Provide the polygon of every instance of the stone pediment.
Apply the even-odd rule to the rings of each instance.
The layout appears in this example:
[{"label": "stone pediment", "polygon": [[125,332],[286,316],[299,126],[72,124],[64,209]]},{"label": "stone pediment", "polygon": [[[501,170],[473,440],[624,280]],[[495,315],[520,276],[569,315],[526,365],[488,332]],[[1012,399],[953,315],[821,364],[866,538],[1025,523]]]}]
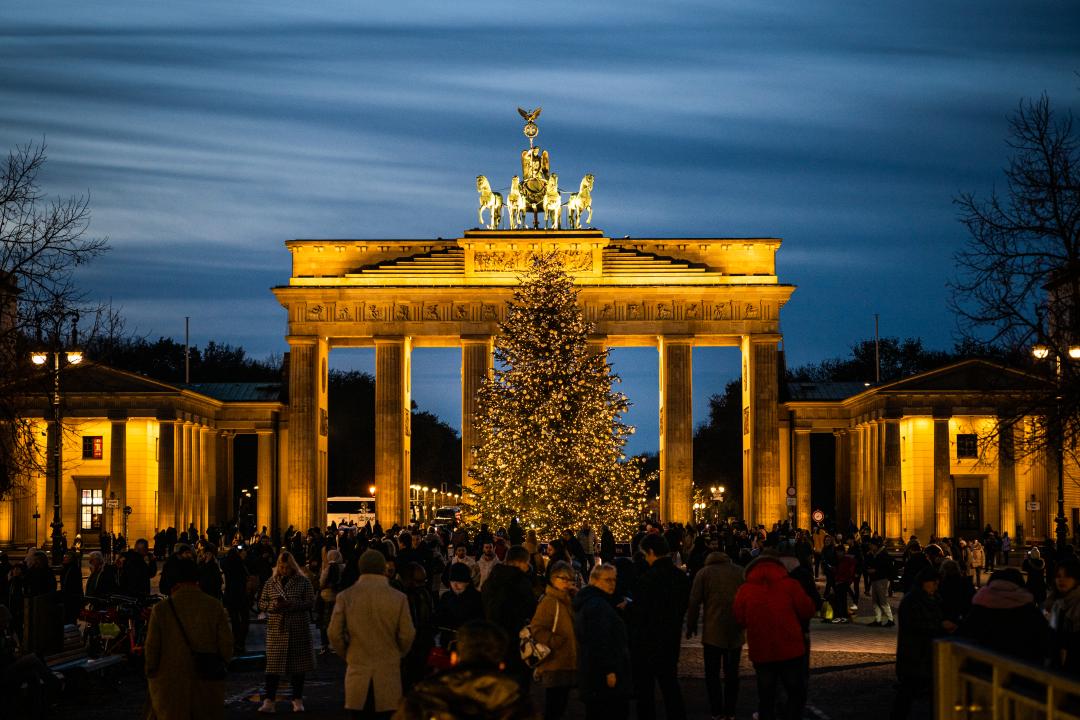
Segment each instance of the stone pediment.
[{"label": "stone pediment", "polygon": [[1038,376],[985,360],[974,359],[963,361],[887,384],[870,391],[880,393],[939,392],[1026,392],[1046,390],[1046,381]]}]

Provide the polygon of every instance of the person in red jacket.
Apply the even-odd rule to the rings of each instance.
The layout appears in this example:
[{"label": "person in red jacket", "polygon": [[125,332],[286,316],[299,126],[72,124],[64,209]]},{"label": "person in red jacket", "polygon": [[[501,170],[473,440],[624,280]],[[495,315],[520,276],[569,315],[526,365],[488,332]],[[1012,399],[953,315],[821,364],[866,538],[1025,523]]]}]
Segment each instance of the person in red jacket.
[{"label": "person in red jacket", "polygon": [[745,628],[749,657],[754,666],[757,678],[759,720],[772,720],[775,716],[777,684],[782,685],[787,695],[785,716],[794,720],[801,718],[806,700],[808,680],[804,658],[807,651],[803,636],[803,623],[809,620],[815,612],[814,603],[795,579],[791,578],[779,558],[762,555],[747,566],[744,583],[737,592],[734,603],[734,612],[737,622]]}]

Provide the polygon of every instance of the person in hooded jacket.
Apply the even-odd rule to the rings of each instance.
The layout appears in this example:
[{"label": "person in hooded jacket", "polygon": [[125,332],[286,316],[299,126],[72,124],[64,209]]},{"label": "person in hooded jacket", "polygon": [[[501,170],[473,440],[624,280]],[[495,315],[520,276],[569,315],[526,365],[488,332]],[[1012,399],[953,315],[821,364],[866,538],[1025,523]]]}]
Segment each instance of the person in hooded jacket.
[{"label": "person in hooded jacket", "polygon": [[1041,664],[1046,655],[1049,638],[1049,629],[1046,619],[1037,606],[1031,592],[1025,588],[1021,573],[1016,568],[1003,568],[992,573],[987,583],[974,594],[970,611],[960,626],[959,634],[993,651]]},{"label": "person in hooded jacket", "polygon": [[460,626],[467,622],[485,618],[481,595],[472,582],[473,575],[468,565],[464,563],[455,563],[450,567],[448,575],[450,590],[441,595],[436,605],[434,621],[435,626],[443,631],[441,635],[441,647],[447,647],[453,635]]},{"label": "person in hooded jacket", "polygon": [[503,673],[500,662],[504,648],[510,640],[500,628],[485,620],[473,620],[461,626],[451,658],[452,667],[419,683],[401,701],[392,720],[430,720],[434,718],[468,718],[472,720],[515,720],[535,718],[530,697],[513,678]]},{"label": "person in hooded jacket", "polygon": [[1047,565],[1038,548],[1033,548],[1028,557],[1023,561],[1022,567],[1028,578],[1024,584],[1027,589],[1032,595],[1036,604],[1040,607],[1045,603],[1047,592]]},{"label": "person in hooded jacket", "polygon": [[775,717],[777,686],[782,685],[787,695],[785,715],[793,720],[801,719],[807,695],[807,680],[804,657],[807,651],[802,628],[815,612],[814,603],[796,580],[790,577],[784,564],[776,557],[761,555],[747,566],[744,583],[737,592],[733,607],[736,620],[745,629],[749,655],[757,676],[759,720],[771,720]]},{"label": "person in hooded jacket", "polygon": [[[742,568],[734,564],[725,552],[711,552],[706,558],[704,568],[695,576],[690,595],[686,635],[688,639],[696,634],[700,607],[704,606],[702,636],[705,670],[705,679],[711,716],[734,718],[739,689],[739,663],[745,636],[742,628],[735,619],[733,608],[736,595],[744,580]],[[723,686],[720,681],[722,668],[724,676]]]},{"label": "person in hooded jacket", "polygon": [[943,562],[940,569],[941,579],[938,590],[941,601],[942,611],[947,619],[958,624],[970,610],[972,598],[976,592],[970,575],[963,575],[960,566],[952,559]]}]

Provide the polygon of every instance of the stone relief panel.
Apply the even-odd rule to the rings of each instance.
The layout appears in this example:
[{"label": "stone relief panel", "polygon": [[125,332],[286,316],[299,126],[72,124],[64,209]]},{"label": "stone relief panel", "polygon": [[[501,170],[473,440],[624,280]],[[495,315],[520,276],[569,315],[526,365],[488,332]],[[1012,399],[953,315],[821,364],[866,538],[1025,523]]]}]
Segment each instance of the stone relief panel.
[{"label": "stone relief panel", "polygon": [[[476,251],[473,255],[473,264],[476,272],[521,272],[529,269],[533,257],[537,255],[536,251]],[[580,272],[593,269],[593,256],[591,251],[581,251],[567,250],[555,252],[565,268],[568,272]]]}]

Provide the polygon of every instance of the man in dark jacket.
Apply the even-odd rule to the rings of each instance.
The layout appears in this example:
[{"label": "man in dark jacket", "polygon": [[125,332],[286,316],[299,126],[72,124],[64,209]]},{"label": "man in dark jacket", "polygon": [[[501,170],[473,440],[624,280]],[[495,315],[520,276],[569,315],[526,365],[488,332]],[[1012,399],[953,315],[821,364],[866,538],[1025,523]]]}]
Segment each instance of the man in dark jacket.
[{"label": "man in dark jacket", "polygon": [[[704,616],[702,634],[706,683],[711,715],[717,717],[734,717],[739,688],[739,664],[745,634],[734,618],[733,605],[738,589],[743,584],[743,569],[731,562],[730,557],[722,552],[712,552],[706,558],[704,568],[695,576],[690,595],[686,635],[688,639],[696,634],[699,609],[704,604]],[[719,682],[723,667],[724,683]]]},{"label": "man in dark jacket", "polygon": [[144,539],[138,539],[133,549],[124,553],[124,561],[120,576],[121,591],[125,594],[140,598],[148,596],[151,588],[150,581],[157,573],[157,563],[149,553],[149,543]]},{"label": "man in dark jacket", "polygon": [[522,546],[516,545],[508,549],[505,562],[494,565],[481,592],[486,619],[501,628],[510,639],[504,660],[506,672],[518,679],[524,692],[528,692],[531,672],[520,657],[517,639],[522,628],[529,624],[536,610],[537,601],[532,589],[528,550]]},{"label": "man in dark jacket", "polygon": [[632,605],[632,654],[638,719],[650,720],[655,717],[654,685],[659,685],[663,699],[667,718],[674,720],[685,718],[685,706],[677,678],[677,668],[681,644],[682,626],[689,599],[689,580],[683,572],[674,566],[667,541],[658,534],[651,534],[642,539],[639,549],[644,555],[648,568],[639,579]]},{"label": "man in dark jacket", "polygon": [[945,618],[937,593],[939,581],[938,571],[931,566],[925,566],[912,579],[912,587],[898,608],[899,625],[897,638],[896,671],[899,682],[890,720],[902,720],[907,717],[915,700],[930,695],[933,667],[933,640],[956,630],[956,625]]},{"label": "man in dark jacket", "polygon": [[222,582],[223,576],[212,545],[203,545],[200,549],[198,557],[199,586],[202,591],[218,600],[222,600]]},{"label": "man in dark jacket", "polygon": [[1048,625],[1031,592],[1024,586],[1022,574],[1015,568],[1003,568],[992,573],[987,584],[978,590],[972,599],[971,608],[961,624],[958,634],[970,638],[978,644],[993,651],[1041,664],[1046,656],[1050,638]]},{"label": "man in dark jacket", "polygon": [[629,699],[633,693],[631,679],[631,662],[626,628],[613,604],[617,572],[613,565],[603,564],[593,569],[587,586],[578,593],[571,602],[575,612],[574,623],[578,656],[577,686],[579,696],[585,705],[587,720],[621,720],[628,717]]}]

